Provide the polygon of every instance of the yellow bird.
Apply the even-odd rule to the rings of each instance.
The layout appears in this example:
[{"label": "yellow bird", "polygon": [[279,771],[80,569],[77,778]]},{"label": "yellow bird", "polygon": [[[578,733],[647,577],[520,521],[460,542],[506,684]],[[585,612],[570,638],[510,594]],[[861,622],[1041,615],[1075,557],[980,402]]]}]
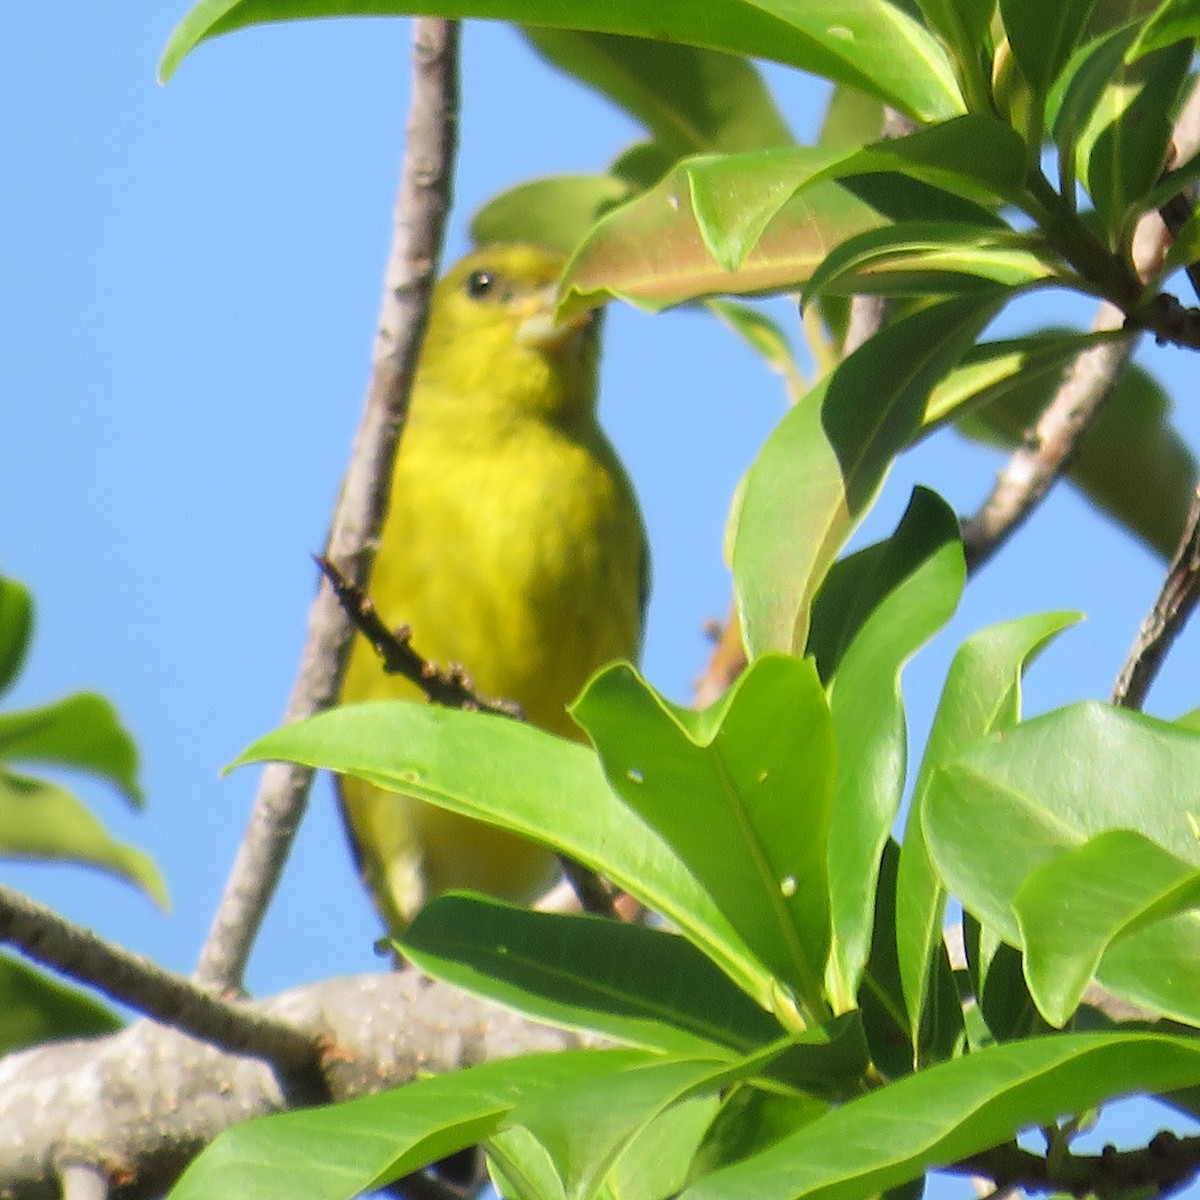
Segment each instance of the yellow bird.
[{"label": "yellow bird", "polygon": [[[590,314],[556,323],[554,312],[562,257],[525,245],[492,245],[469,254],[440,281],[435,292],[369,592],[386,625],[411,627],[413,647],[439,666],[461,662],[481,695],[518,701],[530,722],[564,737],[583,738],[565,710],[595,669],[616,658],[637,659],[649,576],[645,535],[633,488],[596,418],[598,323]],[[554,881],[557,866],[548,850],[508,833],[351,778],[341,778],[338,791],[361,873],[389,930],[401,931],[427,899],[450,888],[469,887],[511,900],[530,901]],[[385,672],[361,636],[353,649],[341,700],[419,697],[414,686]]]}]

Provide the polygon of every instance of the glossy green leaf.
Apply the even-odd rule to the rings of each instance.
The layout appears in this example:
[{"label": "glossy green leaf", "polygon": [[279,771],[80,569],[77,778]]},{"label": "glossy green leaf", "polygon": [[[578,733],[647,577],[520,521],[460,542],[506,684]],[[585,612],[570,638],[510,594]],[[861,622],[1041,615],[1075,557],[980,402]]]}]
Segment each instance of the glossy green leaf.
[{"label": "glossy green leaf", "polygon": [[930,390],[975,339],[1001,303],[994,295],[986,297],[961,297],[937,303],[890,323],[822,380],[782,419],[751,466],[734,541],[735,588],[743,633],[752,657],[771,649],[791,650],[806,644],[811,602],[834,560],[877,493],[897,453],[912,440],[921,420]]},{"label": "glossy green leaf", "polygon": [[643,1053],[631,1051],[567,1051],[493,1062],[413,1083],[405,1087],[327,1107],[303,1109],[251,1120],[230,1127],[194,1159],[170,1193],[170,1200],[207,1200],[219,1196],[251,1200],[294,1200],[298,1196],[320,1196],[324,1200],[346,1200],[379,1187],[490,1136],[523,1098],[580,1078],[619,1071],[647,1059]]},{"label": "glossy green leaf", "polygon": [[1087,126],[1113,76],[1121,70],[1125,54],[1136,36],[1137,26],[1123,23],[1119,28],[1109,28],[1076,50],[1061,70],[1047,97],[1045,108],[1045,121],[1058,147],[1060,191],[1070,203],[1074,203],[1077,169],[1077,148],[1079,137]]},{"label": "glossy green leaf", "polygon": [[1161,1035],[1108,1033],[1065,1035],[993,1046],[914,1074],[833,1110],[763,1152],[707,1175],[682,1193],[683,1200],[857,1200],[919,1177],[929,1168],[949,1164],[1009,1140],[1021,1129],[1054,1122],[1061,1114],[1085,1110],[1111,1098],[1141,1092],[1156,1093],[1200,1081],[1200,1048],[1194,1040]]},{"label": "glossy green leaf", "polygon": [[922,1028],[929,1028],[924,1018],[930,999],[931,969],[941,945],[947,893],[927,848],[922,819],[933,774],[941,765],[954,761],[969,745],[991,732],[1011,728],[1020,718],[1020,687],[1024,670],[1053,637],[1079,618],[1075,614],[1047,612],[990,627],[969,637],[956,652],[944,685],[915,784],[898,867],[896,916],[898,961],[913,1049],[919,1059],[923,1055]]},{"label": "glossy green leaf", "polygon": [[[1188,863],[1200,867],[1200,847],[1192,831],[1196,813],[1200,813],[1200,736],[1164,722],[1099,703],[1075,705],[988,736],[933,772],[922,815],[930,852],[942,878],[967,909],[1012,945],[1021,945],[1021,933],[1012,907],[1021,885],[1035,870],[1097,834],[1114,829],[1133,829]],[[1200,956],[1200,919],[1187,915],[1166,920],[1116,942],[1097,975],[1111,991],[1145,1007],[1189,1021],[1200,1021],[1200,1003],[1194,983]],[[1153,967],[1144,959],[1156,955]]]},{"label": "glossy green leaf", "polygon": [[513,1110],[507,1122],[527,1128],[547,1151],[564,1186],[567,1200],[591,1200],[605,1176],[613,1169],[629,1146],[672,1107],[692,1097],[711,1095],[757,1071],[755,1059],[733,1063],[699,1059],[683,1059],[643,1064],[566,1083],[557,1088],[530,1096]]},{"label": "glossy green leaf", "polygon": [[71,769],[94,775],[111,784],[135,806],[141,807],[143,798],[137,779],[137,748],[111,704],[101,696],[91,693],[78,693],[43,707],[0,715],[0,762],[34,763]]},{"label": "glossy green leaf", "polygon": [[122,1021],[98,999],[9,954],[0,954],[0,1055],[44,1042],[97,1036],[116,1031],[122,1027]]},{"label": "glossy green leaf", "polygon": [[[677,854],[743,940],[783,983],[794,991],[806,1024],[825,1016],[822,982],[830,938],[826,839],[834,779],[833,731],[826,696],[811,662],[770,655],[754,663],[716,704],[700,713],[673,705],[654,692],[629,666],[612,666],[595,677],[570,711],[595,742],[610,785]],[[783,1002],[780,1018],[795,1029],[795,1017]]]},{"label": "glossy green leaf", "polygon": [[[576,254],[565,273],[565,311],[589,308],[614,296],[653,311],[712,294],[752,294],[798,290],[836,245],[857,233],[899,221],[931,219],[1007,230],[1002,220],[978,204],[908,176],[893,174],[853,176],[842,183],[816,183],[784,202],[736,271],[724,270],[713,257],[703,235],[691,201],[690,173],[699,161],[692,159],[674,169],[648,192],[601,219]],[[771,167],[771,152],[734,156],[748,168],[729,175],[730,191],[709,191],[705,221],[716,230],[727,220],[738,226],[743,208],[755,211],[778,208],[780,179]],[[821,154],[800,148],[798,154]]]},{"label": "glossy green leaf", "polygon": [[746,154],[696,158],[683,166],[701,233],[716,260],[728,270],[736,270],[778,212],[792,196],[820,182],[867,174],[900,173],[985,205],[1020,198],[1024,173],[1024,147],[1018,135],[1010,128],[987,116],[963,116],[904,137],[877,141],[871,146],[842,149],[791,147]]},{"label": "glossy green leaf", "polygon": [[938,34],[950,48],[957,63],[964,92],[971,100],[970,107],[977,111],[987,111],[989,88],[984,64],[990,60],[991,40],[991,22],[996,0],[916,0],[927,26]]},{"label": "glossy green leaf", "polygon": [[528,1130],[518,1126],[503,1129],[489,1138],[486,1164],[490,1180],[503,1200],[565,1200],[565,1188],[547,1152]]},{"label": "glossy green leaf", "polygon": [[164,909],[169,905],[165,883],[152,859],[142,852],[112,838],[98,819],[66,788],[56,783],[28,777],[0,768],[0,856],[46,861],[78,863],[112,873],[136,885]]},{"label": "glossy green leaf", "polygon": [[547,843],[596,870],[673,923],[740,986],[766,1008],[772,1003],[773,985],[768,970],[753,956],[676,854],[608,786],[592,751],[516,721],[396,701],[345,706],[279,729],[259,740],[236,763],[281,759],[361,777],[387,790],[398,791]]},{"label": "glossy green leaf", "polygon": [[803,303],[826,289],[846,294],[922,295],[988,291],[998,288],[1017,289],[1053,281],[1074,284],[1079,282],[1038,236],[988,226],[974,227],[955,222],[907,222],[869,230],[848,239],[831,251],[812,275],[804,289]]},{"label": "glossy green leaf", "polygon": [[845,597],[844,610],[848,624],[859,624],[830,681],[830,701],[838,751],[838,766],[829,831],[830,888],[834,936],[835,993],[848,1006],[857,994],[870,949],[880,857],[899,810],[905,784],[907,732],[899,679],[905,662],[954,614],[966,576],[957,518],[940,497],[918,488],[895,532],[872,559],[870,577],[859,571],[859,594]]},{"label": "glossy green leaf", "polygon": [[1200,905],[1200,870],[1132,830],[1114,829],[1093,836],[1077,848],[1068,849],[1030,873],[1018,889],[1013,905],[1023,942],[1025,978],[1041,1012],[1051,1024],[1061,1027],[1076,1009],[1109,944],[1157,920]]},{"label": "glossy green leaf", "polygon": [[7,690],[19,675],[24,662],[33,627],[33,603],[28,590],[22,585],[13,580],[0,577],[0,694]]},{"label": "glossy green leaf", "polygon": [[490,199],[471,220],[470,233],[476,244],[515,241],[539,245],[566,255],[572,253],[595,222],[605,211],[629,197],[630,185],[610,175],[571,175],[551,177],[524,182]]},{"label": "glossy green leaf", "polygon": [[[837,184],[819,185],[786,203],[735,273],[717,264],[704,240],[691,203],[688,167],[676,167],[650,190],[602,218],[572,259],[564,278],[564,305],[566,312],[591,307],[613,296],[653,312],[704,296],[722,294],[750,295],[794,289],[811,275],[834,244],[856,233],[887,221],[876,209]],[[734,210],[755,180],[742,178],[730,203]]]},{"label": "glossy green leaf", "polygon": [[1162,262],[1162,276],[1166,276],[1175,269],[1189,266],[1200,260],[1200,215],[1194,212],[1174,237]]},{"label": "glossy green leaf", "polygon": [[1146,21],[1134,53],[1142,54],[1173,45],[1181,40],[1200,38],[1200,7],[1195,0],[1161,0],[1155,7],[1153,15]]},{"label": "glossy green leaf", "polygon": [[703,1178],[715,1169],[749,1157],[769,1147],[824,1115],[831,1108],[827,1102],[808,1094],[783,1094],[746,1084],[730,1091],[697,1152],[692,1178]]},{"label": "glossy green leaf", "polygon": [[959,429],[971,437],[970,428],[965,424],[973,415],[994,406],[993,417],[979,417],[979,424],[986,427],[994,420],[1003,422],[1007,430],[1011,408],[1017,406],[1014,396],[1032,394],[1048,399],[1051,390],[1061,379],[1063,371],[1080,351],[1124,336],[1119,332],[1083,333],[1056,331],[1015,339],[982,343],[970,349],[963,358],[931,392],[921,431],[923,437],[950,421],[963,422]]},{"label": "glossy green leaf", "polygon": [[1130,213],[1164,170],[1172,132],[1172,114],[1192,57],[1191,43],[1182,42],[1139,58],[1136,62],[1119,64],[1080,134],[1076,148],[1077,175],[1094,202],[1098,216],[1114,245],[1131,235]]},{"label": "glossy green leaf", "polygon": [[620,1156],[610,1171],[600,1192],[601,1200],[669,1200],[679,1193],[688,1180],[694,1157],[721,1103],[716,1095],[704,1095],[679,1101],[637,1132],[626,1151]]},{"label": "glossy green leaf", "polygon": [[851,6],[840,0],[812,0],[801,7],[786,0],[709,0],[701,10],[687,0],[661,0],[651,8],[638,0],[577,0],[567,8],[552,0],[429,0],[421,6],[398,0],[199,0],[171,34],[160,64],[160,78],[168,80],[183,58],[202,41],[239,28],[274,21],[333,16],[426,13],[433,16],[509,20],[536,26],[571,28],[646,37],[778,61],[873,93],[920,121],[933,121],[959,114],[964,109],[949,62],[934,38],[908,15],[885,0],[858,0]]},{"label": "glossy green leaf", "polygon": [[448,895],[426,904],[399,944],[404,955],[427,974],[556,1025],[593,1031],[629,1044],[670,1052],[715,1055],[754,1050],[783,1036],[785,1030],[684,938],[656,929],[588,916],[533,912],[476,896]]},{"label": "glossy green leaf", "polygon": [[1067,62],[1084,30],[1095,0],[1057,0],[1053,3],[1046,3],[1042,0],[999,0],[999,7],[1012,51],[1024,77],[1034,91],[1035,103],[1040,104],[1060,71]]},{"label": "glossy green leaf", "polygon": [[660,147],[673,158],[709,151],[749,150],[788,144],[795,139],[755,65],[739,56],[678,43],[578,29],[527,26],[522,32],[547,61],[602,93],[645,126]]},{"label": "glossy green leaf", "polygon": [[[1176,548],[1191,501],[1198,467],[1191,449],[1172,421],[1172,402],[1155,379],[1135,363],[1120,373],[1111,396],[1084,438],[1067,472],[1068,478],[1093,504],[1167,559]],[[959,431],[972,439],[1008,448],[1019,446],[1058,386],[1056,373],[1045,370],[1021,371],[995,402],[976,408],[957,422]],[[1049,345],[1057,334],[1032,339],[1032,346]]]}]

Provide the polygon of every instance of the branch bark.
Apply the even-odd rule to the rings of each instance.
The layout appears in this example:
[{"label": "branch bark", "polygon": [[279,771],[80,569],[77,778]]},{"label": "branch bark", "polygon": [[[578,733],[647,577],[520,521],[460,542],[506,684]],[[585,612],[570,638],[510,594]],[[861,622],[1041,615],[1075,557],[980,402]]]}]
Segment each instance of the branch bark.
[{"label": "branch bark", "polygon": [[[113,1200],[136,1200],[161,1195],[197,1153],[223,1130],[242,1120],[289,1108],[289,1098],[276,1073],[260,1059],[226,1053],[204,1041],[149,1021],[140,1021],[112,1036],[35,1047],[0,1059],[0,1195],[7,1200],[57,1200],[65,1173],[99,1175]],[[245,1006],[258,1020],[291,1027],[319,1047],[329,1096],[344,1100],[410,1082],[415,1078],[527,1052],[566,1049],[585,1044],[579,1036],[550,1029],[409,970],[323,981]]]},{"label": "branch bark", "polygon": [[[983,565],[1026,520],[1050,488],[1070,464],[1083,437],[1101,411],[1136,346],[1137,335],[1132,329],[1127,337],[1082,351],[1032,430],[1004,467],[989,498],[961,527],[968,568],[973,571]],[[1144,279],[1158,269],[1172,238],[1159,213],[1149,212],[1141,220],[1134,241],[1134,262]],[[1200,147],[1200,85],[1196,85],[1184,106],[1174,130],[1173,147],[1175,161],[1185,161]],[[1126,328],[1125,313],[1107,302],[1100,307],[1092,327],[1096,331]],[[1161,323],[1151,331],[1167,338],[1170,313],[1163,312]]]},{"label": "branch bark", "polygon": [[[327,542],[326,553],[356,585],[366,585],[387,501],[396,446],[404,422],[437,269],[450,197],[458,112],[458,23],[419,17],[413,23],[412,89],[407,140],[366,405]],[[246,963],[306,806],[313,772],[292,764],[270,764],[263,770],[251,817],[197,965],[196,978],[208,987],[239,991]],[[333,704],[337,698],[354,630],[328,584],[323,582],[310,612],[308,637],[284,722],[302,719]]]}]

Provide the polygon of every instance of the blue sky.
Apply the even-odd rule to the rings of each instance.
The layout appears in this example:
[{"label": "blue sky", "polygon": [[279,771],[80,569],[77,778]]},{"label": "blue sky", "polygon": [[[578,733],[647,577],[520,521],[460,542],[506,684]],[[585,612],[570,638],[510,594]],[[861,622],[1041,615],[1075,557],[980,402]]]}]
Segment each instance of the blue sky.
[{"label": "blue sky", "polygon": [[[308,554],[319,549],[363,399],[408,99],[406,21],[329,22],[249,30],[201,47],[166,89],[155,84],[156,57],[184,6],[64,3],[6,6],[0,18],[0,132],[7,166],[0,201],[2,447],[0,569],[32,587],[40,619],[31,661],[9,703],[33,705],[86,686],[112,697],[141,746],[148,811],[130,815],[101,787],[81,789],[119,834],[157,856],[174,898],[167,916],[122,883],[77,868],[2,864],[0,876],[118,941],[182,971],[191,969],[245,821],[257,773],[218,771],[280,716],[293,676],[315,574]],[[785,405],[780,383],[728,334],[697,313],[649,316],[618,307],[608,317],[602,412],[640,490],[653,544],[655,585],[644,666],[652,681],[681,702],[706,658],[701,623],[726,613],[730,588],[721,556],[722,521],[735,483]],[[1062,636],[1034,669],[1025,692],[1029,713],[1107,693],[1162,574],[1157,561],[1060,487],[1035,520],[970,586],[959,615],[905,676],[916,755],[954,646],[976,627],[1041,609],[1079,609],[1088,621]],[[461,159],[447,258],[466,250],[469,215],[496,191],[535,175],[601,169],[638,135],[629,119],[541,63],[509,28],[475,24],[466,31]],[[356,882],[325,781],[321,782],[250,969],[250,988],[262,994],[330,974],[376,969],[374,917]],[[944,432],[900,463],[862,537],[881,537],[899,517],[914,483],[929,484],[966,512],[984,498],[1002,458]],[[1181,639],[1148,708],[1170,717],[1197,705],[1196,634]],[[1142,356],[1175,393],[1188,439],[1200,443],[1200,421],[1185,352],[1150,348]],[[801,137],[816,128],[823,89],[813,81],[771,69],[784,109]],[[1006,319],[1005,330],[1091,318],[1088,308],[1056,293],[1024,303]]]}]

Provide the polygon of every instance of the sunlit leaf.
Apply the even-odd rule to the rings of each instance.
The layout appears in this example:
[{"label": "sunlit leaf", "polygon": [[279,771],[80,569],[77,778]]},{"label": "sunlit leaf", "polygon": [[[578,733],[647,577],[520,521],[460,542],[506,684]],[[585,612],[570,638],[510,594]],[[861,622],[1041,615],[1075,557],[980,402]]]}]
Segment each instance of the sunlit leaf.
[{"label": "sunlit leaf", "polygon": [[756,1049],[783,1036],[784,1030],[689,942],[677,935],[628,923],[586,916],[532,912],[480,897],[449,895],[434,900],[422,910],[399,944],[403,953],[426,973],[551,1023],[602,1033],[627,1043],[665,1051],[716,1054]]},{"label": "sunlit leaf", "polygon": [[881,486],[895,456],[916,434],[931,388],[972,343],[1001,302],[994,293],[985,297],[966,297],[938,303],[889,324],[816,385],[779,423],[751,468],[740,513],[734,548],[735,585],[743,633],[752,656],[770,649],[794,650],[805,646],[811,603],[829,568]]},{"label": "sunlit leaf", "polygon": [[812,0],[800,7],[785,0],[708,0],[701,10],[687,0],[661,0],[651,7],[638,0],[578,0],[567,9],[553,0],[430,0],[422,6],[398,0],[200,0],[173,31],[160,63],[160,78],[168,80],[184,57],[202,41],[236,29],[274,21],[348,15],[395,15],[421,12],[434,16],[507,20],[536,26],[563,27],[602,33],[640,36],[777,61],[869,91],[920,121],[934,121],[962,113],[963,106],[949,62],[935,39],[902,9],[882,0],[860,0],[849,6],[842,0]]},{"label": "sunlit leaf", "polygon": [[795,994],[808,1021],[825,1016],[822,983],[830,937],[826,839],[834,781],[833,731],[826,696],[811,662],[772,655],[757,661],[711,708],[698,712],[673,705],[654,692],[628,666],[614,666],[597,675],[570,711],[594,740],[611,786],[672,847],[745,942]]}]

